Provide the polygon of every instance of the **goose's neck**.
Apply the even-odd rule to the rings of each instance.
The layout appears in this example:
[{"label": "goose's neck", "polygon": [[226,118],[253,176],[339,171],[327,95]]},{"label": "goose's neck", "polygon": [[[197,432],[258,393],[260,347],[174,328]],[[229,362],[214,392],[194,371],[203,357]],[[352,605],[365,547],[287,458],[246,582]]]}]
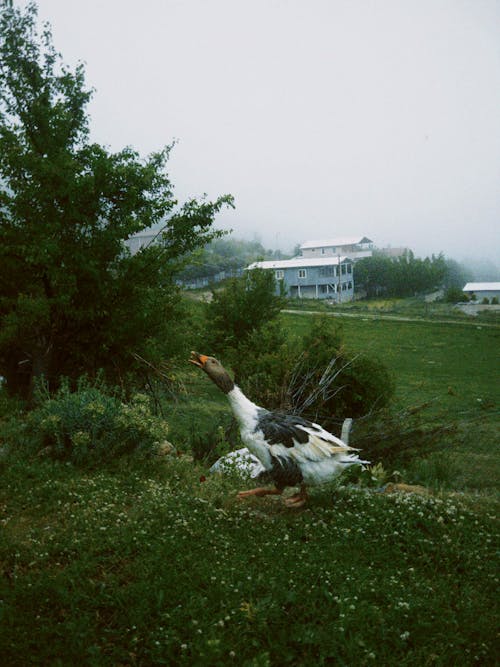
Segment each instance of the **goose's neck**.
[{"label": "goose's neck", "polygon": [[239,387],[235,385],[233,389],[227,394],[231,407],[236,417],[241,425],[247,424],[250,422],[255,422],[259,408],[256,404],[246,397]]}]

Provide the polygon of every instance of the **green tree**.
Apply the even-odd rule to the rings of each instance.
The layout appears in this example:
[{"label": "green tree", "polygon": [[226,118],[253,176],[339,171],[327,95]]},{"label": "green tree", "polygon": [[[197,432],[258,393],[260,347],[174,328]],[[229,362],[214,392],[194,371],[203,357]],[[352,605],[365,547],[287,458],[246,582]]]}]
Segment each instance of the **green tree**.
[{"label": "green tree", "polygon": [[396,258],[391,258],[375,252],[372,257],[363,259],[356,263],[355,271],[356,285],[366,290],[368,297],[383,295],[401,297],[411,296],[435,289],[442,285],[447,274],[447,265],[443,255],[434,256],[424,259],[416,258],[412,251],[407,251],[403,256]]},{"label": "green tree", "polygon": [[273,272],[258,269],[254,269],[246,272],[242,278],[231,280],[223,290],[213,292],[213,299],[207,306],[208,329],[211,343],[215,352],[219,353],[227,349],[237,350],[244,344],[251,334],[259,331],[277,317],[282,306],[282,299],[275,294],[275,280]]},{"label": "green tree", "polygon": [[445,290],[444,296],[444,301],[447,303],[455,303],[460,302],[469,301],[469,297],[458,287],[450,287]]},{"label": "green tree", "polygon": [[223,271],[228,272],[242,270],[255,261],[266,259],[280,259],[282,255],[281,251],[266,250],[258,241],[247,241],[230,237],[216,239],[204,248],[193,253],[187,260],[187,264],[178,275],[179,279],[185,282],[199,278],[209,278]]},{"label": "green tree", "polygon": [[472,281],[474,278],[473,272],[469,270],[467,266],[452,259],[446,259],[446,274],[444,280],[444,286],[447,288],[454,288],[459,289],[463,288],[466,283]]},{"label": "green tree", "polygon": [[[131,351],[142,352],[176,320],[177,301],[172,279],[181,257],[219,235],[212,228],[214,217],[223,205],[232,205],[232,198],[226,195],[213,202],[191,200],[179,207],[165,168],[171,146],[142,159],[130,147],[114,154],[89,140],[89,120],[86,109],[92,93],[85,86],[83,64],[72,70],[65,66],[53,46],[48,26],[40,37],[36,29],[37,8],[32,2],[24,10],[15,8],[11,0],[0,0],[0,370],[11,390],[28,394],[35,378],[43,374],[55,382],[62,374],[72,376],[102,368],[121,379],[132,364]],[[133,234],[160,223],[164,225],[160,243],[130,257],[123,242]]]}]

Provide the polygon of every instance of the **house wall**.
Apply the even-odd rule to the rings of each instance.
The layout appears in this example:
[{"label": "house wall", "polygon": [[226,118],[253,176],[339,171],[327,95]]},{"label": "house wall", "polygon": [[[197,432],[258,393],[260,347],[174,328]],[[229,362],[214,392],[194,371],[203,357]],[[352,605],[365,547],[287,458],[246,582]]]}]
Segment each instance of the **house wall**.
[{"label": "house wall", "polygon": [[[281,271],[275,271],[276,280],[281,281],[287,295],[292,298],[329,299],[338,302],[346,302],[354,299],[354,279],[352,262],[340,264],[340,282],[339,277],[338,266],[307,267],[301,268],[286,268]],[[305,277],[302,271],[306,272]]]},{"label": "house wall", "polygon": [[151,233],[147,234],[138,234],[131,237],[124,242],[128,247],[132,255],[136,254],[141,248],[147,246],[154,241],[157,236],[157,233]]},{"label": "house wall", "polygon": [[469,298],[473,293],[476,297],[476,302],[481,302],[485,296],[490,302],[493,297],[496,297],[500,302],[500,290],[475,290],[473,291],[467,291]]},{"label": "house wall", "polygon": [[339,246],[327,247],[307,248],[301,249],[301,257],[307,258],[337,257],[340,255],[344,256],[346,255],[353,259],[360,259],[373,256],[372,250],[368,249],[363,249],[362,246],[356,245],[352,245],[350,246]]}]

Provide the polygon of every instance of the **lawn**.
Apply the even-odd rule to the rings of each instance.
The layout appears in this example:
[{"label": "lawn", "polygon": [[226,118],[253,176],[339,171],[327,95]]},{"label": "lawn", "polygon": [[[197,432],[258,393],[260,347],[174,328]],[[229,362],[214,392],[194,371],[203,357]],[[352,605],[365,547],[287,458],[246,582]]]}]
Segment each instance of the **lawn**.
[{"label": "lawn", "polygon": [[[500,372],[500,327],[489,327],[468,322],[462,324],[427,321],[403,321],[378,319],[339,317],[334,320],[343,328],[346,345],[355,351],[376,357],[392,370],[397,382],[397,397],[404,405],[427,401],[435,401],[438,407],[449,410],[454,413],[467,412],[483,403],[494,402],[498,404],[500,385],[498,379]],[[317,317],[322,315],[282,315],[285,327],[298,337],[307,330],[311,317]]]},{"label": "lawn", "polygon": [[495,560],[495,521],[493,505],[457,496],[388,495],[360,489],[331,486],[315,493],[308,509],[291,513],[277,498],[245,503],[234,500],[236,481],[200,478],[201,469],[181,458],[84,474],[66,466],[40,462],[4,467],[0,500],[2,511],[0,641],[4,665],[229,665],[495,665],[494,629],[496,624],[498,571]]},{"label": "lawn", "polygon": [[[382,319],[339,317],[334,320],[343,329],[345,342],[353,351],[379,359],[391,370],[396,381],[396,402],[401,408],[426,405],[421,418],[430,424],[453,425],[454,434],[443,441],[443,447],[424,459],[416,459],[404,471],[408,481],[457,490],[497,492],[500,475],[500,463],[498,455],[498,435],[500,431],[499,401],[500,397],[500,326],[486,326],[468,321],[463,323],[447,323],[431,321],[402,321]],[[282,316],[284,325],[291,335],[301,336],[310,324],[311,318],[319,315],[288,314]]]},{"label": "lawn", "polygon": [[[399,405],[417,405],[430,401],[429,421],[456,421],[457,426],[445,448],[409,466],[404,481],[426,483],[441,466],[445,482],[420,493],[382,493],[382,489],[335,483],[313,490],[310,504],[302,510],[288,511],[279,498],[236,500],[236,491],[249,482],[208,475],[206,465],[183,455],[142,460],[131,458],[97,470],[80,470],[70,465],[12,455],[0,460],[0,653],[3,665],[44,665],[241,665],[250,667],[292,665],[496,665],[499,652],[496,632],[498,615],[498,547],[496,453],[498,430],[498,328],[466,324],[446,324],[341,318],[346,340],[352,349],[378,357],[395,373]],[[202,438],[230,419],[225,397],[200,373],[186,365],[182,394],[166,408],[172,442],[185,451],[193,434]],[[308,315],[285,315],[282,321],[292,335],[300,335],[308,325]]]}]

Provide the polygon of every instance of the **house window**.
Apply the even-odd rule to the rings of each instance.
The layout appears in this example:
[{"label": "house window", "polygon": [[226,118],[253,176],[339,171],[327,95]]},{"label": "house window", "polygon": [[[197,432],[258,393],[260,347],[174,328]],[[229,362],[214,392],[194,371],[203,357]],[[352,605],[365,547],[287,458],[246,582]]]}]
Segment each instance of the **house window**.
[{"label": "house window", "polygon": [[284,271],[282,270],[276,270],[275,272],[275,276],[276,280],[282,280],[284,277]]},{"label": "house window", "polygon": [[347,265],[343,264],[342,265],[341,271],[342,275],[345,275],[346,273],[346,266]]},{"label": "house window", "polygon": [[305,278],[307,277],[307,273],[306,269],[299,269],[298,272],[298,278]]},{"label": "house window", "polygon": [[346,291],[347,289],[347,285],[346,283],[342,283],[342,291]]},{"label": "house window", "polygon": [[348,265],[347,266],[347,273],[350,274],[352,273],[352,265],[350,264]]},{"label": "house window", "polygon": [[334,266],[328,266],[320,268],[319,272],[319,276],[322,277],[331,277],[336,275]]},{"label": "house window", "polygon": [[352,288],[352,283],[350,280],[348,283],[348,289],[351,290]]}]

